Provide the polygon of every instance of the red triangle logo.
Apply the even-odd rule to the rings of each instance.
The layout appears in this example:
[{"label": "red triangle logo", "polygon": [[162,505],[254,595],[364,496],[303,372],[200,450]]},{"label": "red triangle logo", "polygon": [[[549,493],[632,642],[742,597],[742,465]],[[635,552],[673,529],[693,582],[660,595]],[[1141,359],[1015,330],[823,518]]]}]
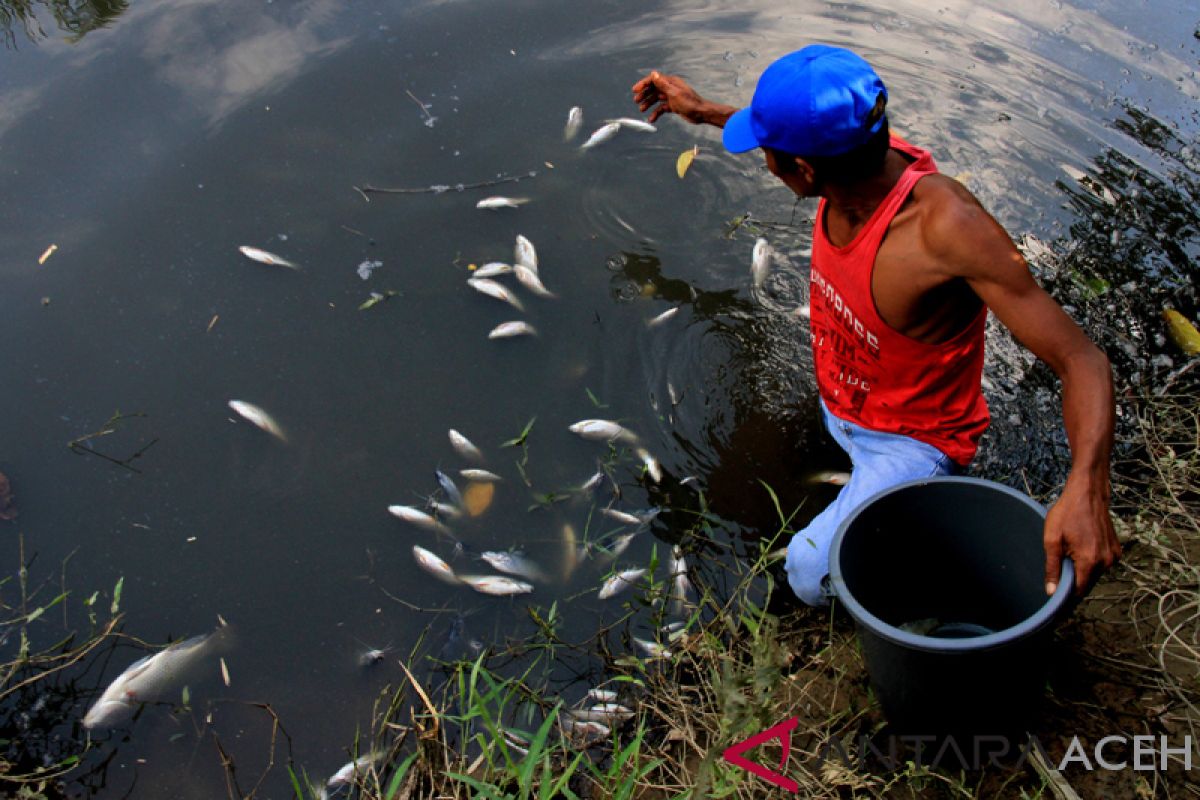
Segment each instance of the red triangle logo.
[{"label": "red triangle logo", "polygon": [[780,770],[785,768],[790,750],[791,733],[798,725],[800,721],[799,716],[778,724],[726,749],[723,754],[723,758],[730,763],[792,793],[799,793],[799,786],[797,782],[760,764],[754,763],[743,757],[743,753],[771,740],[780,739],[782,746],[782,755],[780,761]]}]

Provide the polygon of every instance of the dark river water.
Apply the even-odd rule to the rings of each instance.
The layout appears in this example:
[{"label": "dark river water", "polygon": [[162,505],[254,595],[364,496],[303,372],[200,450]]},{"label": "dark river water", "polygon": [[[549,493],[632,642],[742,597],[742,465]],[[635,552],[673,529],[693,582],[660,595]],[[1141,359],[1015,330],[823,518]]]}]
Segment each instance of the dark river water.
[{"label": "dark river water", "polygon": [[[684,527],[671,507],[707,505],[726,546],[779,527],[764,481],[803,522],[833,496],[804,477],[846,464],[818,428],[806,326],[792,311],[806,302],[812,200],[796,203],[751,154],[725,154],[717,131],[663,118],[654,134],[627,130],[589,151],[578,146],[604,119],[636,114],[628,88],[651,67],[681,74],[712,99],[748,104],[758,74],[776,57],[815,40],[851,46],[871,61],[890,88],[892,126],[962,180],[1029,251],[1036,271],[1115,356],[1123,380],[1142,384],[1181,365],[1156,314],[1170,304],[1195,317],[1199,16],[1193,2],[633,2],[401,2],[174,0],[92,3],[57,23],[46,3],[0,0],[9,45],[0,51],[0,469],[11,479],[21,516],[0,528],[5,574],[15,575],[20,537],[43,602],[67,588],[70,597],[29,627],[36,646],[86,628],[89,595],[104,619],[119,579],[124,632],[154,645],[212,630],[219,614],[235,628],[226,688],[215,671],[189,687],[194,707],[213,709],[208,727],[154,705],[118,729],[94,731],[96,770],[76,793],[110,797],[223,797],[225,783],[210,731],[251,775],[266,762],[269,720],[235,701],[270,703],[290,734],[294,760],[316,778],[339,768],[381,689],[404,679],[395,662],[424,635],[435,651],[460,611],[472,636],[489,645],[533,630],[525,606],[557,604],[566,636],[579,638],[620,616],[620,601],[595,598],[605,570],[586,564],[562,581],[562,525],[592,539],[628,528],[593,513],[602,504],[633,511],[666,508],[617,563],[642,566]],[[996,329],[985,378],[995,420],[974,471],[1041,492],[1053,487],[1067,465],[1052,381]],[[389,515],[389,504],[419,505],[439,489],[433,473],[470,466],[449,446],[449,428],[468,435],[503,480],[482,515],[452,526],[466,553]],[[413,563],[412,544],[429,547],[462,572],[490,573],[472,554],[518,546],[557,577],[522,599],[491,597],[435,581]],[[472,265],[510,260],[518,233],[535,243],[549,299],[515,288],[525,314],[467,287]],[[55,730],[72,737],[96,693],[145,650],[125,643],[78,674],[75,704]],[[666,473],[656,486],[630,451],[575,437],[566,426],[592,416],[617,420],[637,433]],[[751,289],[750,252],[759,234],[788,256],[760,290]],[[284,444],[232,414],[231,398],[264,407],[288,433]],[[490,340],[487,331],[512,318],[530,321],[538,337]],[[592,498],[570,493],[601,461],[613,479]],[[237,251],[248,244],[299,263],[297,271],[253,262]],[[518,209],[477,210],[474,203],[493,193],[528,198]],[[391,648],[389,660],[366,672],[356,662],[365,645]],[[287,776],[276,768],[262,791],[275,798],[290,794]],[[567,110],[583,107],[583,132],[565,143]],[[700,146],[684,180],[674,172],[678,153]],[[451,190],[363,195],[363,186]],[[501,447],[535,418],[524,449]],[[110,433],[68,448],[121,412]],[[453,187],[525,176],[521,181],[458,191]],[[647,321],[674,307],[679,312],[654,328]],[[16,655],[16,636],[4,640],[4,661]]]}]

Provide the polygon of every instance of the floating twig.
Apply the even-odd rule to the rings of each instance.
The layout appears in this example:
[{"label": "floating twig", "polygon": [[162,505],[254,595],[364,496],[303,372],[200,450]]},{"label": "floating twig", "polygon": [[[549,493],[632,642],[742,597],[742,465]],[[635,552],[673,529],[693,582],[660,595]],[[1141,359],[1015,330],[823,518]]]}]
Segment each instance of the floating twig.
[{"label": "floating twig", "polygon": [[369,201],[368,193],[405,194],[439,194],[447,192],[490,187],[507,183],[513,183],[530,178],[534,178],[537,174],[536,170],[531,170],[523,175],[503,175],[494,179],[466,184],[459,183],[453,186],[445,185],[437,185],[415,188],[389,188],[366,185],[352,187]]}]

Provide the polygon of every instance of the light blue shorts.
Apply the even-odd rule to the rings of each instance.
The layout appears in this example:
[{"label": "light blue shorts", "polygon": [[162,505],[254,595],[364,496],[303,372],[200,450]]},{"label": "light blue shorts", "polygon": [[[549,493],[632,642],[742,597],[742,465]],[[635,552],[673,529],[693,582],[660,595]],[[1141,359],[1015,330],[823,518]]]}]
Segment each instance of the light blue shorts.
[{"label": "light blue shorts", "polygon": [[820,405],[826,426],[835,440],[849,454],[852,464],[851,477],[833,502],[812,520],[807,527],[794,535],[788,546],[785,567],[789,583],[796,595],[806,604],[816,606],[828,604],[828,598],[822,583],[829,571],[829,549],[840,523],[862,502],[880,491],[909,480],[940,475],[952,475],[959,471],[958,465],[934,446],[900,435],[873,431],[833,416],[821,400]]}]

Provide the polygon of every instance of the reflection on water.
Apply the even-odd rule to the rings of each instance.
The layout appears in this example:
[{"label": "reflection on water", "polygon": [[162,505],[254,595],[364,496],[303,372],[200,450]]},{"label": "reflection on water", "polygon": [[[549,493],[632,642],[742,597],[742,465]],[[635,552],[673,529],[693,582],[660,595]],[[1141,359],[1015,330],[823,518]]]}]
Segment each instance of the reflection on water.
[{"label": "reflection on water", "polygon": [[67,34],[66,40],[74,45],[88,33],[109,26],[129,7],[129,0],[0,0],[0,31],[7,46],[13,48],[16,44],[16,33],[14,29],[18,27],[30,41],[35,43],[47,36],[38,18],[38,11],[43,10],[52,17],[58,29]]},{"label": "reflection on water", "polygon": [[[815,39],[854,46],[876,63],[891,88],[896,127],[976,192],[1026,250],[1040,277],[1112,354],[1122,386],[1158,387],[1183,366],[1157,316],[1166,304],[1196,316],[1195,260],[1199,256],[1195,52],[1187,3],[1160,3],[1155,14],[1031,2],[857,5],[804,3],[529,4],[166,1],[140,4],[70,4],[81,22],[123,14],[103,34],[0,53],[1,309],[9,331],[0,419],[9,420],[0,462],[21,500],[20,526],[46,565],[63,563],[71,620],[94,589],[103,605],[123,577],[126,632],[159,645],[209,629],[220,613],[242,630],[228,688],[215,674],[192,691],[193,717],[148,707],[131,727],[99,738],[86,764],[108,772],[80,793],[216,796],[225,790],[214,735],[239,764],[260,764],[269,750],[271,718],[252,702],[266,702],[285,721],[294,763],[319,776],[340,767],[382,688],[404,680],[394,660],[415,648],[450,659],[532,638],[552,605],[566,649],[536,679],[571,702],[605,675],[584,641],[626,612],[595,595],[611,564],[588,561],[565,583],[539,585],[526,603],[432,582],[412,564],[411,545],[431,546],[458,571],[481,572],[477,553],[520,546],[534,562],[557,565],[565,523],[590,545],[624,536],[598,509],[662,510],[619,558],[621,568],[644,566],[670,542],[683,545],[697,584],[720,588],[734,579],[730,564],[780,527],[771,492],[798,526],[836,494],[834,486],[808,486],[798,477],[846,465],[817,420],[804,306],[813,206],[773,182],[756,155],[724,154],[718,132],[663,119],[656,134],[625,132],[587,152],[561,138],[568,107],[584,106],[585,132],[632,111],[628,87],[649,67],[683,74],[712,99],[746,103],[757,75],[774,57]],[[1054,378],[992,326],[985,389],[995,417],[974,472],[1040,490],[1055,487],[1067,465]],[[467,432],[503,479],[486,514],[455,527],[466,552],[403,527],[385,507],[423,501],[436,487],[432,471],[458,468],[447,429]],[[513,310],[464,287],[469,265],[510,259],[517,233],[537,244],[542,278],[558,299],[525,298],[539,337],[495,342],[484,337]],[[493,213],[474,209],[488,189],[363,198],[353,187],[484,183],[534,168],[538,176],[519,187],[531,203]],[[590,416],[620,420],[662,464],[662,481],[651,480],[632,451],[577,439],[566,426]],[[90,666],[83,690],[51,705],[69,729],[97,690],[141,653],[131,645]],[[244,397],[270,410],[291,433],[286,447],[229,418],[227,400]],[[116,409],[137,419],[89,445],[120,460],[155,439],[131,472],[63,446],[102,427]],[[630,592],[634,615],[604,637],[611,659],[628,655],[631,637],[653,635],[648,609]],[[751,284],[750,252],[761,235],[783,256],[760,288]],[[303,273],[270,269],[240,256],[238,245],[265,247],[305,264]],[[9,36],[29,18],[30,4],[6,1]],[[677,154],[698,145],[700,154],[683,180],[674,173]],[[608,475],[595,496],[576,491],[600,463]],[[368,645],[390,654],[369,669],[357,663]],[[270,774],[268,796],[289,794],[287,776]],[[370,292],[390,292],[388,301],[359,311]],[[500,447],[534,420],[522,446]],[[30,635],[55,636],[46,614]]]}]

